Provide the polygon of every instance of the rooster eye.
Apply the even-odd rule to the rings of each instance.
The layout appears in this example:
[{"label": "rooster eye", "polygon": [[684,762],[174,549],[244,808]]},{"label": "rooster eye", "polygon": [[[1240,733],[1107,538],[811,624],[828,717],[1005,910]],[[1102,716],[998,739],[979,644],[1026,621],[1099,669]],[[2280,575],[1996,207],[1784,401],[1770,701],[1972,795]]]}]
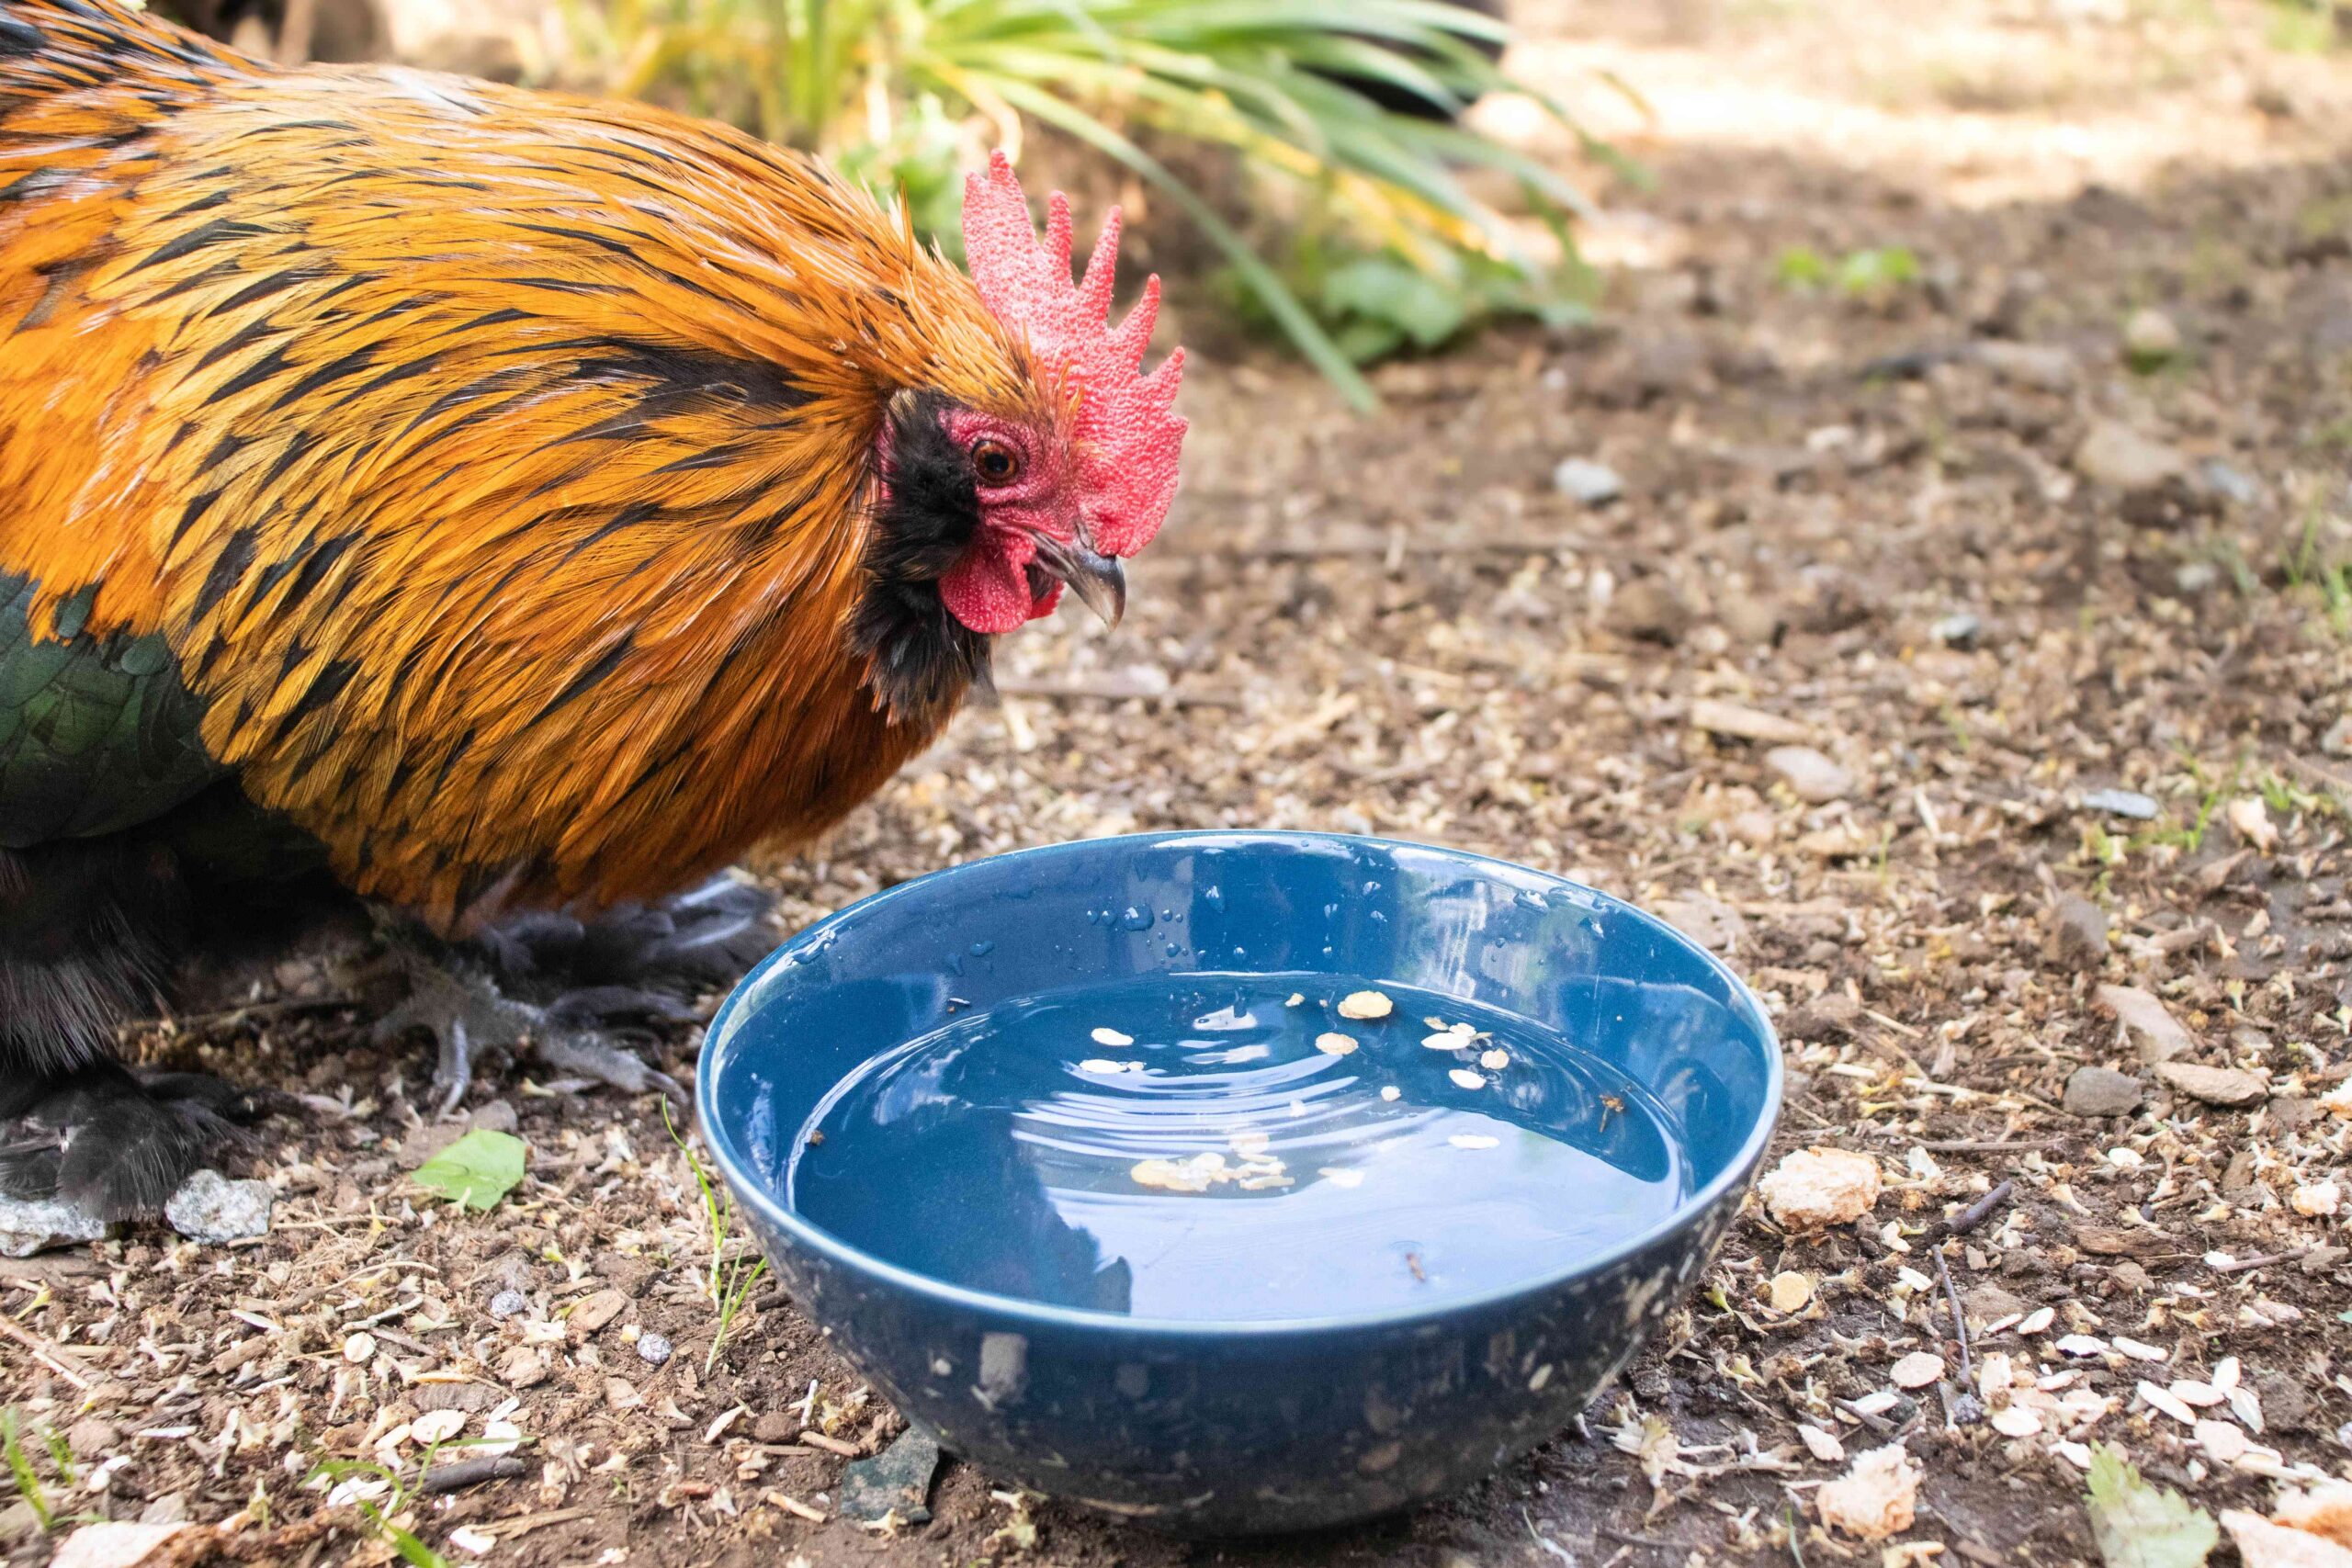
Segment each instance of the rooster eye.
[{"label": "rooster eye", "polygon": [[1004,485],[1017,476],[1021,467],[1018,456],[1006,443],[991,440],[979,442],[972,450],[971,458],[975,470],[983,480],[991,485]]}]

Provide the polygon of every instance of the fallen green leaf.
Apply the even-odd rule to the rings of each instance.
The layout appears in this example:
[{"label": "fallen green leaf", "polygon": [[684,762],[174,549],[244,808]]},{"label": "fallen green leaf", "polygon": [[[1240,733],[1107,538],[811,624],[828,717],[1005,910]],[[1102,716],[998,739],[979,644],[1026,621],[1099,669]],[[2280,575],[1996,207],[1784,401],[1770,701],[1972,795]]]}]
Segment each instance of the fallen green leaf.
[{"label": "fallen green leaf", "polygon": [[477,1129],[468,1133],[421,1166],[413,1178],[419,1186],[477,1212],[492,1209],[524,1179],[527,1148],[520,1139],[503,1132]]},{"label": "fallen green leaf", "polygon": [[2099,1443],[2093,1448],[2088,1477],[2087,1507],[2095,1537],[2108,1568],[2200,1568],[2220,1536],[2214,1518],[2174,1491],[2148,1484],[2118,1448]]}]

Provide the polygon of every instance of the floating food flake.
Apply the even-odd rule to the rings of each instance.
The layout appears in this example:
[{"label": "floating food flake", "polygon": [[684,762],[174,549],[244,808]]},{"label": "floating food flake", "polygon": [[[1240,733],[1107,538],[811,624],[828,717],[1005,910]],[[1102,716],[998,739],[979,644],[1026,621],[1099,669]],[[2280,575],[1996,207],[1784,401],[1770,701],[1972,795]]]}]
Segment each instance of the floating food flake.
[{"label": "floating food flake", "polygon": [[1315,1043],[1317,1049],[1321,1053],[1331,1055],[1345,1055],[1354,1053],[1358,1048],[1358,1041],[1348,1035],[1334,1032],[1318,1034]]},{"label": "floating food flake", "polygon": [[1401,1089],[1393,1085],[1382,1087],[1378,1096],[1385,1101],[1393,1102],[1401,1099]]},{"label": "floating food flake", "polygon": [[1353,1021],[1377,1020],[1388,1016],[1393,1010],[1393,1002],[1385,994],[1374,990],[1363,990],[1348,994],[1339,1004],[1337,1010],[1340,1017]]},{"label": "floating food flake", "polygon": [[1482,1053],[1478,1059],[1481,1066],[1491,1071],[1500,1071],[1509,1066],[1511,1059],[1507,1052],[1499,1048],[1491,1048]]},{"label": "floating food flake", "polygon": [[1450,1136],[1447,1142],[1454,1147],[1465,1149],[1486,1149],[1498,1147],[1500,1141],[1498,1137],[1485,1134],[1457,1134]]},{"label": "floating food flake", "polygon": [[1303,993],[1294,991],[1288,998],[1284,1003],[1285,1007],[1297,1007],[1304,1004],[1306,999]]},{"label": "floating food flake", "polygon": [[1351,1190],[1360,1187],[1364,1179],[1364,1173],[1359,1168],[1318,1168],[1317,1174],[1341,1190]]},{"label": "floating food flake", "polygon": [[1091,1037],[1095,1043],[1112,1047],[1124,1047],[1134,1044],[1133,1037],[1116,1030],[1106,1027],[1098,1027],[1091,1031]]},{"label": "floating food flake", "polygon": [[1480,1074],[1471,1069],[1457,1067],[1451,1070],[1448,1076],[1454,1084],[1465,1089],[1476,1089],[1487,1087],[1487,1080]]},{"label": "floating food flake", "polygon": [[1268,1153],[1272,1137],[1261,1130],[1243,1129],[1229,1134],[1228,1143],[1242,1158],[1239,1166],[1229,1164],[1222,1153],[1209,1150],[1181,1158],[1159,1157],[1142,1160],[1130,1168],[1130,1177],[1137,1185],[1174,1192],[1201,1193],[1215,1186],[1231,1183],[1247,1191],[1275,1190],[1295,1185],[1282,1159]]},{"label": "floating food flake", "polygon": [[1110,1076],[1131,1072],[1142,1072],[1147,1065],[1138,1061],[1124,1061],[1102,1058],[1091,1058],[1080,1061],[1078,1065],[1079,1070],[1085,1073]]}]

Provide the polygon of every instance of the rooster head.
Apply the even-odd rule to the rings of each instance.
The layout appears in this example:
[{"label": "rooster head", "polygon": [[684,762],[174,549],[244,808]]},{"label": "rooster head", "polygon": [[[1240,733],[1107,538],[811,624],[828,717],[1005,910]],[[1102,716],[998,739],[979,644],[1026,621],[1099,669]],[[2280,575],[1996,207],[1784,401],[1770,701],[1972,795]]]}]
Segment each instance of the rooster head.
[{"label": "rooster head", "polygon": [[964,629],[987,637],[1052,614],[1067,587],[1112,625],[1124,612],[1125,583],[1120,564],[1156,536],[1175,493],[1185,421],[1171,412],[1183,367],[1179,349],[1146,376],[1140,367],[1157,314],[1159,280],[1152,276],[1132,311],[1115,327],[1109,319],[1121,214],[1111,209],[1081,280],[1071,280],[1072,227],[1068,200],[1056,192],[1041,240],[1012,166],[1001,152],[967,182],[962,225],[970,276],[984,306],[1024,353],[1033,381],[1016,398],[981,408],[931,395],[903,400],[887,430],[884,472],[891,504],[910,524],[918,514],[947,558],[936,581],[939,602]]}]

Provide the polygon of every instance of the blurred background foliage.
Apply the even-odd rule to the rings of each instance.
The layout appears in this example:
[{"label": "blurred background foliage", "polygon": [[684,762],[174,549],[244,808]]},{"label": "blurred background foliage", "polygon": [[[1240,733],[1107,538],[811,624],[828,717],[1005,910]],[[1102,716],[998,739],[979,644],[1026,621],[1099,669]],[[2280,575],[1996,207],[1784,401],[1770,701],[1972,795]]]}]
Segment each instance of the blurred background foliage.
[{"label": "blurred background foliage", "polygon": [[[1281,334],[1361,408],[1374,400],[1357,367],[1396,351],[1432,349],[1498,314],[1573,320],[1592,292],[1569,236],[1585,197],[1553,168],[1463,124],[1463,109],[1487,93],[1517,94],[1576,133],[1568,106],[1511,80],[1499,64],[1506,29],[1479,7],[1433,0],[564,0],[571,57],[558,73],[570,85],[664,102],[817,153],[878,189],[904,191],[919,226],[956,250],[960,175],[990,145],[1016,150],[1041,129],[1109,159],[1200,234],[1217,258],[1214,292],[1245,321]],[[1610,150],[1577,132],[1587,152],[1607,161]]]}]

